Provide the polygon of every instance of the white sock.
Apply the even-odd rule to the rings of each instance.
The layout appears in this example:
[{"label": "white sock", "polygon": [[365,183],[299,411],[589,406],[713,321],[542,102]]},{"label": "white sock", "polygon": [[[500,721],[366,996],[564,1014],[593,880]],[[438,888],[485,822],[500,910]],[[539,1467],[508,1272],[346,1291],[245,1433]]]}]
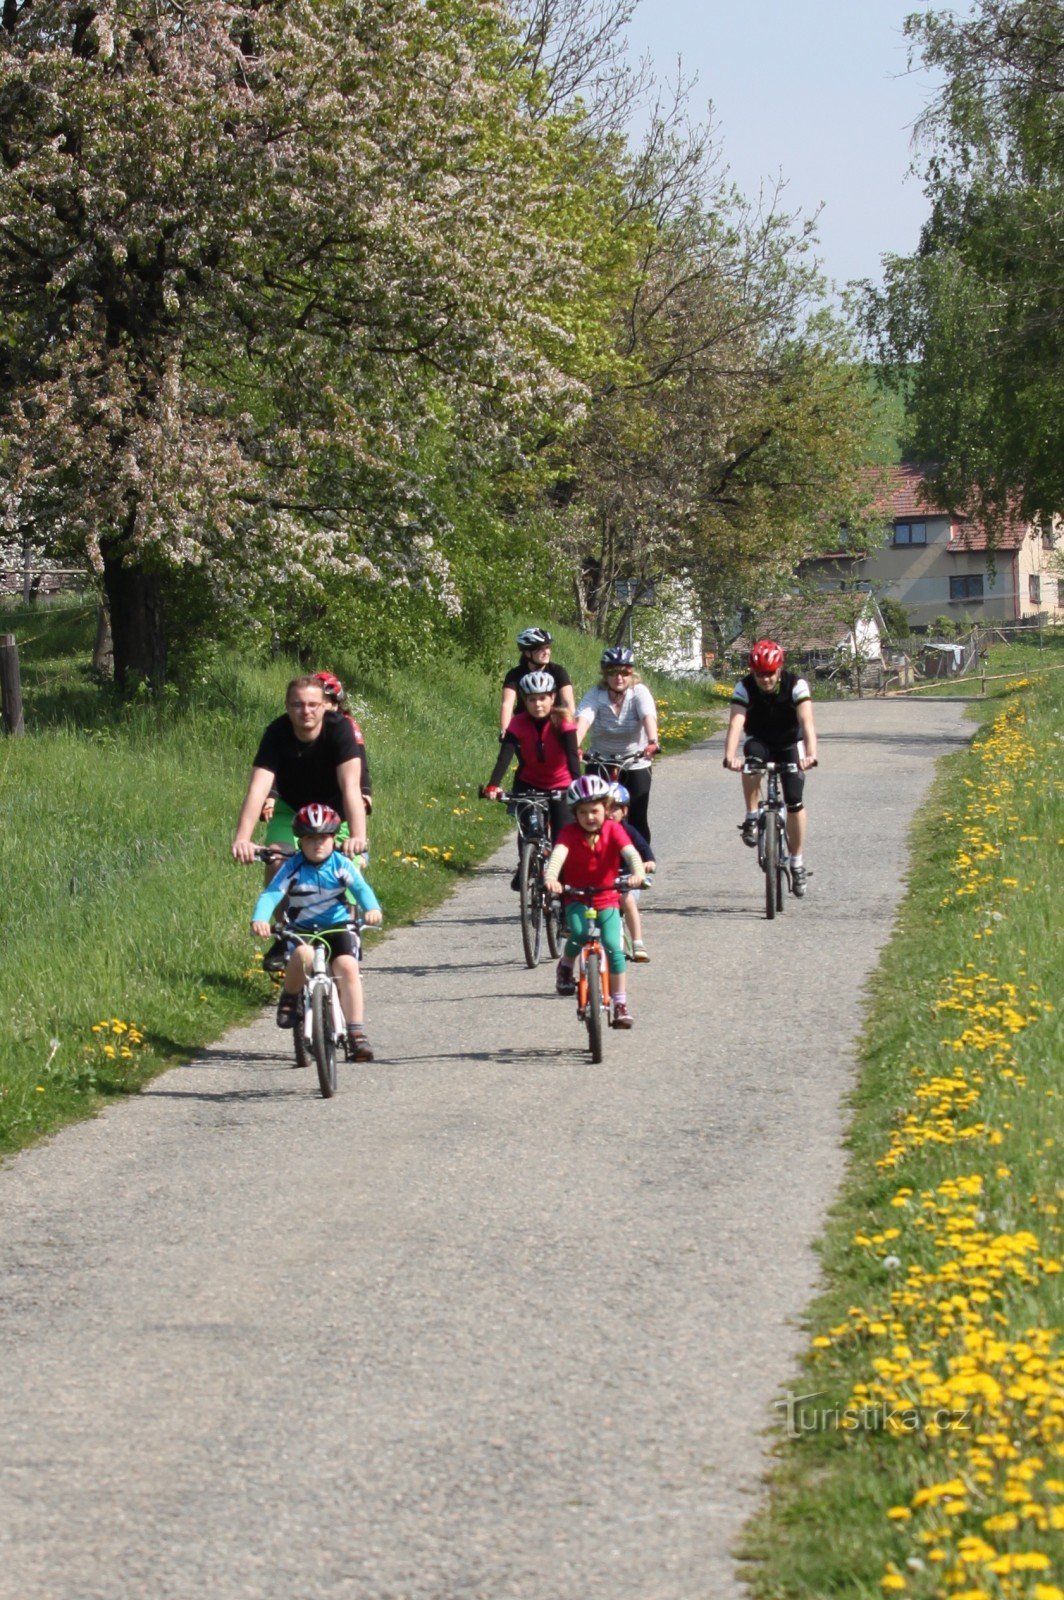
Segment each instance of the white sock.
[{"label": "white sock", "polygon": [[748,811],[746,814],[746,821],[756,821],[758,813],[756,811]]},{"label": "white sock", "polygon": [[792,866],[803,866],[803,855],[799,854],[791,856],[791,862]]}]

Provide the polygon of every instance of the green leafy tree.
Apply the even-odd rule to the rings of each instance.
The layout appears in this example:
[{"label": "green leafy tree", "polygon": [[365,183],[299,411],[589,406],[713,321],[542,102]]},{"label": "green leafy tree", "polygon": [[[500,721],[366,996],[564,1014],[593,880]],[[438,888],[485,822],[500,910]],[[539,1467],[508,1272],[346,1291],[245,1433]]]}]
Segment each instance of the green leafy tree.
[{"label": "green leafy tree", "polygon": [[327,606],[330,586],[350,579],[394,593],[417,592],[448,616],[462,604],[445,548],[448,526],[420,457],[445,431],[452,484],[481,472],[520,471],[530,430],[565,427],[580,388],[554,357],[572,341],[561,315],[581,282],[580,251],[553,231],[566,202],[545,129],[527,114],[528,73],[514,62],[515,32],[490,0],[231,0],[127,0],[5,0],[0,42],[0,501],[6,528],[64,555],[84,555],[102,575],[112,610],[116,677],[164,681],[175,607],[185,606],[184,631],[225,609],[243,619],[289,587],[306,607]]},{"label": "green leafy tree", "polygon": [[1064,506],[1064,11],[1059,0],[981,0],[969,17],[937,12],[908,18],[907,29],[915,49],[946,81],[921,130],[930,147],[923,177],[932,210],[915,257],[889,259],[885,289],[868,297],[869,318],[884,355],[898,364],[898,376],[910,385],[911,445],[914,455],[935,462],[934,488],[947,505],[978,509],[993,527],[1015,512],[1031,518]]}]

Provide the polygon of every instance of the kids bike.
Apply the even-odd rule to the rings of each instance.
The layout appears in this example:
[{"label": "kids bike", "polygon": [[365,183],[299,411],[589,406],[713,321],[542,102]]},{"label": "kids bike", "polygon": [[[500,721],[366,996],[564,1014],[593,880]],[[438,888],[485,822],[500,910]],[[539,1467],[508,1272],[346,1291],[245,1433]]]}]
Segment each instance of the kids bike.
[{"label": "kids bike", "polygon": [[[604,1026],[612,1026],[610,1002],[610,975],[598,920],[598,911],[592,902],[594,895],[602,891],[565,888],[565,901],[577,901],[587,905],[587,930],[580,953],[574,966],[578,1021],[586,1026],[591,1060],[597,1064],[603,1061]],[[627,875],[618,878],[614,887],[623,894],[632,886]]]}]

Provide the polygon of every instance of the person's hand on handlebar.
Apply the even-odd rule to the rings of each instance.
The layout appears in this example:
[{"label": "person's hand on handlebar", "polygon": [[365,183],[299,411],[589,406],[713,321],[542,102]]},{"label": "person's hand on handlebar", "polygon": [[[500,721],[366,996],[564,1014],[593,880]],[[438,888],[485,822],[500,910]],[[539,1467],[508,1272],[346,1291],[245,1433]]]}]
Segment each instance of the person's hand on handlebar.
[{"label": "person's hand on handlebar", "polygon": [[493,801],[501,800],[504,791],[498,785],[482,785],[479,791],[480,798]]},{"label": "person's hand on handlebar", "polygon": [[818,761],[816,757],[812,757],[808,755],[802,755],[799,760],[799,767],[803,772],[818,765]]},{"label": "person's hand on handlebar", "polygon": [[561,895],[563,892],[563,887],[561,881],[554,878],[546,878],[544,881],[545,889],[552,895]]},{"label": "person's hand on handlebar", "polygon": [[365,911],[362,915],[362,920],[366,926],[376,926],[381,924],[382,920],[382,913],[380,909],[372,909]]},{"label": "person's hand on handlebar", "polygon": [[364,837],[359,839],[350,836],[339,843],[339,848],[342,854],[349,859],[357,855],[364,855],[367,850],[367,841]]},{"label": "person's hand on handlebar", "polygon": [[725,770],[736,772],[742,772],[744,763],[743,758],[737,754],[733,756],[725,756],[722,764]]},{"label": "person's hand on handlebar", "polygon": [[257,852],[260,848],[251,839],[235,838],[231,847],[231,854],[235,860],[248,865],[257,859]]},{"label": "person's hand on handlebar", "polygon": [[651,760],[660,753],[661,746],[659,741],[654,740],[649,742],[644,748],[642,754]]},{"label": "person's hand on handlebar", "polygon": [[263,939],[269,938],[273,931],[268,921],[257,920],[252,922],[251,927],[253,934],[257,937]]}]

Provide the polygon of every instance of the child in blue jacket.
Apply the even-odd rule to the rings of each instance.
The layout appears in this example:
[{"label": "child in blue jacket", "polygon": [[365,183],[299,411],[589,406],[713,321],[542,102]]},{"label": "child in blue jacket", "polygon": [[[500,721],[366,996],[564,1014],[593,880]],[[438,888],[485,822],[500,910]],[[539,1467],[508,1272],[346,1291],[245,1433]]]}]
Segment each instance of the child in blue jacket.
[{"label": "child in blue jacket", "polygon": [[[371,1061],[374,1055],[364,1028],[364,1004],[359,965],[360,947],[357,933],[351,925],[351,901],[358,905],[367,926],[380,924],[382,915],[378,900],[356,864],[335,851],[335,836],[343,821],[331,807],[314,803],[301,807],[291,823],[300,848],[282,866],[258,898],[252,916],[252,931],[260,938],[271,937],[270,917],[283,898],[288,897],[287,920],[296,933],[324,934],[347,1028],[349,1049],[356,1061]],[[277,1012],[278,1027],[292,1029],[298,1016],[298,998],[314,959],[311,944],[295,942],[288,957]]]},{"label": "child in blue jacket", "polygon": [[[643,834],[627,820],[631,798],[626,787],[618,782],[610,785],[610,799],[608,807],[608,815],[622,826],[639,854],[648,877],[655,871],[656,865],[651,846]],[[638,903],[639,890],[629,890],[622,898],[622,910],[632,949],[632,960],[637,963],[648,963],[650,958],[642,938],[641,921]]]}]

